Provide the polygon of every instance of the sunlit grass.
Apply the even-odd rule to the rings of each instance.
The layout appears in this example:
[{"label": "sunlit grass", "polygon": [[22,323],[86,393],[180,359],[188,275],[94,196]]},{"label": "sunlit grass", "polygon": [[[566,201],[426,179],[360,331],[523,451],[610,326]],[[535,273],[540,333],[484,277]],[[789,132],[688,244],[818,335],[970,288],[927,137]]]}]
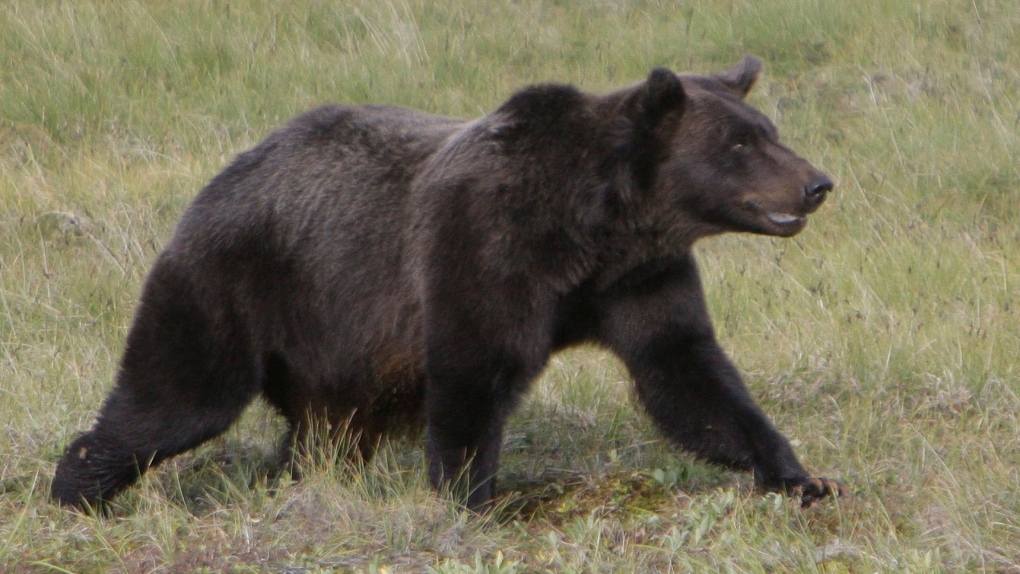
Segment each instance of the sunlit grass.
[{"label": "sunlit grass", "polygon": [[[827,3],[809,0],[510,2],[361,1],[27,2],[13,0],[0,9],[0,420],[0,571],[438,571],[1004,572],[1020,563],[1020,399],[1018,389],[1020,246],[1020,10],[1005,0],[942,0]],[[528,82],[563,81],[597,92],[642,79],[654,65],[702,72],[723,69],[748,51],[766,60],[766,73],[750,100],[776,120],[786,143],[834,176],[838,189],[801,235],[789,241],[737,235],[707,240],[696,248],[717,331],[754,393],[812,470],[850,482],[854,497],[805,511],[783,498],[753,493],[750,477],[702,465],[665,445],[631,402],[628,374],[614,359],[592,348],[557,356],[507,430],[501,479],[502,507],[489,518],[474,517],[428,491],[419,440],[390,443],[366,469],[315,465],[299,483],[269,478],[281,424],[264,405],[253,408],[227,435],[150,473],[102,519],[53,507],[46,494],[61,447],[89,424],[110,384],[145,273],[196,190],[237,154],[299,111],[329,101],[393,103],[466,118],[486,113]]]}]

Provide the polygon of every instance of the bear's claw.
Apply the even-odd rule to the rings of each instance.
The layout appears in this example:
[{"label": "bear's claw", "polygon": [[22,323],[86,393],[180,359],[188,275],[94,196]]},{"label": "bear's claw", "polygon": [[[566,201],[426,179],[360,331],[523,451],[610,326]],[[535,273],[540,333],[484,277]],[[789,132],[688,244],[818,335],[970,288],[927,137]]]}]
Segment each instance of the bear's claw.
[{"label": "bear's claw", "polygon": [[812,506],[816,502],[822,498],[829,496],[836,498],[848,496],[849,491],[845,484],[835,479],[823,477],[817,478],[812,477],[806,479],[793,489],[795,495],[801,496],[801,504],[802,508],[807,508]]}]

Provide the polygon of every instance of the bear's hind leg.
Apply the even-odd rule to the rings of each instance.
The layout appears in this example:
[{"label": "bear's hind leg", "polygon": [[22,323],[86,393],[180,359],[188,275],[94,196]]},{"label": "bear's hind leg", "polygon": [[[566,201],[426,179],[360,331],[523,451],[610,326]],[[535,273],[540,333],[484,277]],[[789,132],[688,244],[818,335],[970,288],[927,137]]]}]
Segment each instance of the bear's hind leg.
[{"label": "bear's hind leg", "polygon": [[192,448],[224,432],[236,419],[257,393],[262,379],[262,367],[253,357],[239,320],[223,311],[213,315],[204,311],[183,281],[173,281],[159,274],[164,269],[157,265],[148,283],[129,336],[115,387],[105,401],[95,426],[68,446],[58,466],[51,488],[52,496],[60,503],[72,506],[97,506],[136,481],[149,467],[167,458]]},{"label": "bear's hind leg", "polygon": [[341,460],[365,462],[371,459],[375,445],[367,437],[365,426],[366,422],[354,404],[349,404],[341,398],[349,394],[343,391],[350,383],[346,381],[337,382],[338,390],[316,392],[317,385],[310,383],[295,372],[281,353],[269,353],[265,360],[265,373],[262,388],[263,398],[286,419],[287,431],[278,448],[279,472],[289,472],[293,479],[300,480],[303,466],[309,464],[315,466]]},{"label": "bear's hind leg", "polygon": [[71,506],[87,504],[92,507],[109,500],[120,491],[136,482],[149,467],[177,454],[193,448],[225,431],[240,414],[243,405],[215,408],[205,408],[198,412],[188,413],[185,408],[159,407],[131,395],[118,387],[111,393],[94,428],[80,436],[67,447],[57,469],[51,488],[53,497],[60,503]]},{"label": "bear's hind leg", "polygon": [[352,415],[340,418],[333,418],[322,412],[314,413],[310,412],[302,416],[290,416],[286,413],[288,429],[279,447],[280,471],[288,471],[294,480],[301,480],[305,466],[327,466],[343,461],[350,463],[367,463],[374,453],[374,447],[364,439],[363,430],[354,424]]}]

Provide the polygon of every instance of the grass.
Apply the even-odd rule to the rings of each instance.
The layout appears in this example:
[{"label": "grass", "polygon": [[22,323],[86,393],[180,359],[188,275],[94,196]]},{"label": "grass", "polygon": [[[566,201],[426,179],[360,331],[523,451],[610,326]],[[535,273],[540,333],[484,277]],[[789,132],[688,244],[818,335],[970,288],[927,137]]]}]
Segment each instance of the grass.
[{"label": "grass", "polygon": [[[0,421],[0,570],[47,572],[323,572],[535,572],[655,571],[800,572],[1020,572],[1020,392],[1018,307],[1020,223],[1020,12],[1007,0],[938,0],[823,3],[816,0],[564,1],[470,2],[299,0],[284,4],[209,0],[184,3],[10,0],[0,12]],[[256,406],[225,436],[152,472],[104,518],[64,511],[47,501],[49,482],[62,445],[88,426],[109,387],[144,274],[195,191],[228,161],[295,113],[325,102],[386,102],[467,117],[484,114],[524,84],[555,79],[600,92],[640,79],[655,65],[698,71],[721,70],[749,51],[765,59],[768,72],[750,100],[774,118],[787,142],[838,180],[837,191],[803,234],[789,241],[734,235],[705,241],[697,247],[717,331],[763,406],[813,470],[850,482],[854,497],[805,510],[780,497],[755,494],[748,478],[704,465],[666,446],[630,401],[628,375],[613,358],[591,348],[557,356],[508,429],[502,472],[503,509],[486,519],[473,517],[428,490],[419,440],[391,443],[367,469],[322,464],[297,483],[264,478],[281,425],[264,406]]]}]

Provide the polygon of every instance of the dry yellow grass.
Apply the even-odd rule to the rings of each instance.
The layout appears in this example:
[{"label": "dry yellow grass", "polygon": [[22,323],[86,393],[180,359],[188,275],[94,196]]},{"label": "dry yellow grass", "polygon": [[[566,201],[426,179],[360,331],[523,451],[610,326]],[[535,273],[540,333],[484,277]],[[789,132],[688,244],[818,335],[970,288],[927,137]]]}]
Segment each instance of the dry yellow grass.
[{"label": "dry yellow grass", "polygon": [[[448,572],[726,571],[733,572],[1013,572],[1020,567],[1020,449],[1017,294],[1020,287],[1020,11],[1007,0],[938,0],[825,3],[812,0],[590,1],[448,2],[440,6],[424,0],[253,2],[28,2],[10,0],[0,12],[0,421],[0,570],[51,572],[289,571]],[[698,249],[718,333],[761,402],[812,469],[846,479],[855,496],[805,511],[782,498],[752,493],[748,477],[704,466],[664,445],[629,400],[628,376],[613,359],[589,348],[558,357],[509,428],[503,469],[504,509],[488,519],[473,518],[428,490],[416,441],[392,444],[366,469],[320,466],[298,484],[263,478],[280,426],[268,409],[256,407],[226,436],[157,470],[119,500],[112,518],[83,516],[52,506],[46,495],[59,450],[76,432],[87,428],[109,386],[142,277],[191,197],[225,162],[295,113],[326,101],[393,103],[470,117],[491,109],[522,84],[556,79],[598,91],[642,78],[655,65],[708,72],[724,67],[747,51],[765,59],[768,73],[751,100],[775,119],[788,143],[837,178],[838,190],[802,235],[789,241],[733,236],[705,241]]]}]

